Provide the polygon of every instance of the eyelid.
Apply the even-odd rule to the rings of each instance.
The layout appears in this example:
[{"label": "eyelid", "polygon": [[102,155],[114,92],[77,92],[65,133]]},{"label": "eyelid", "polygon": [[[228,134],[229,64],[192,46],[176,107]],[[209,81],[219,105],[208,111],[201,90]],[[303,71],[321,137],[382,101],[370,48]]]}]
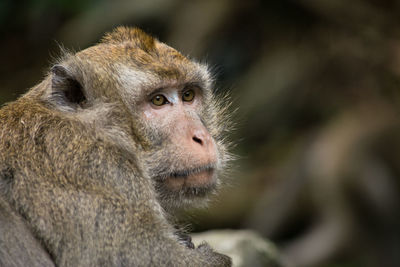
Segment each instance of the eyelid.
[{"label": "eyelid", "polygon": [[163,93],[164,88],[159,88],[152,91],[152,92],[147,95],[147,99],[151,100],[153,98],[158,95],[163,95],[166,99],[166,97]]},{"label": "eyelid", "polygon": [[202,88],[196,83],[192,83],[194,84],[189,84],[185,85],[181,91],[180,92],[181,96],[182,95],[187,91],[192,90],[194,91],[196,95],[202,93]]}]

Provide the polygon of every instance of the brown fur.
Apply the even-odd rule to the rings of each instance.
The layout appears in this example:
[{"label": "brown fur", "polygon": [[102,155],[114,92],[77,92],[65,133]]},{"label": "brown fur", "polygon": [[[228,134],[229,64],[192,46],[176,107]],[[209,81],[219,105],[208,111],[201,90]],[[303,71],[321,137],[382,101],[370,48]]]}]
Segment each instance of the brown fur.
[{"label": "brown fur", "polygon": [[211,79],[205,67],[184,57],[180,53],[146,34],[139,29],[120,27],[105,36],[101,43],[75,54],[68,54],[56,65],[45,79],[18,100],[3,107],[0,112],[0,233],[9,232],[11,237],[0,236],[0,262],[1,266],[115,266],[230,266],[230,258],[217,253],[205,244],[193,250],[181,244],[173,226],[168,222],[166,213],[171,213],[173,208],[189,203],[196,204],[208,193],[214,192],[214,188],[193,189],[174,195],[160,187],[153,177],[156,171],[173,169],[188,160],[169,144],[169,136],[173,131],[173,127],[160,130],[138,114],[138,109],[151,91],[168,86],[180,86],[189,83],[201,87],[204,103],[194,116],[199,117],[214,139],[218,150],[219,163],[217,167],[219,173],[229,158],[223,143],[223,133],[226,129],[220,118],[222,110],[217,106],[211,91]]}]

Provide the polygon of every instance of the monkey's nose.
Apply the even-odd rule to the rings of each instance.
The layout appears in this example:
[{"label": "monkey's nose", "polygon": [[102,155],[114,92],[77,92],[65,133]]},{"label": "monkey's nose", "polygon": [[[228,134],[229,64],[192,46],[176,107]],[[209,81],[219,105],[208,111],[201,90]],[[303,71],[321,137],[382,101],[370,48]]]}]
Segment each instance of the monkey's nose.
[{"label": "monkey's nose", "polygon": [[211,137],[205,128],[204,130],[202,126],[199,130],[199,128],[193,131],[192,134],[192,140],[196,143],[200,144],[202,146],[207,146],[210,142]]},{"label": "monkey's nose", "polygon": [[194,142],[199,143],[197,144],[203,145],[203,140],[200,138],[196,136],[192,136],[194,137],[192,138]]},{"label": "monkey's nose", "polygon": [[206,164],[215,163],[217,160],[217,153],[215,144],[211,136],[207,130],[203,127],[198,128],[191,132],[191,139],[188,139],[188,141],[191,140],[189,146],[190,154],[196,155],[196,161],[200,164]]}]

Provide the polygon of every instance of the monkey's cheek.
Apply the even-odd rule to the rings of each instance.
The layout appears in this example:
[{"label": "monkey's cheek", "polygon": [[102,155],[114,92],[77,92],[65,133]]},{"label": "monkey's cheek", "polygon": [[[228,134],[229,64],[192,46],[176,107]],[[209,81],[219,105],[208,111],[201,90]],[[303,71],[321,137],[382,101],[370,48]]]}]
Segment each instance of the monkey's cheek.
[{"label": "monkey's cheek", "polygon": [[192,174],[186,177],[169,177],[166,181],[166,185],[170,190],[177,191],[187,187],[196,188],[208,187],[216,182],[215,172],[212,170],[207,170],[209,171],[205,171],[197,173]]}]

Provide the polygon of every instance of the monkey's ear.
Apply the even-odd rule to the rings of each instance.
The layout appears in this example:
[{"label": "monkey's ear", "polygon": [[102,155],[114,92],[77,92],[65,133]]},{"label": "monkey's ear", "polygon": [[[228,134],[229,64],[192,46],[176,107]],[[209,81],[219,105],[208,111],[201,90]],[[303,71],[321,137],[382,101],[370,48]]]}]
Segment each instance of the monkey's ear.
[{"label": "monkey's ear", "polygon": [[83,107],[87,99],[86,98],[83,88],[81,84],[67,68],[61,65],[56,65],[51,68],[51,85],[52,89],[50,99],[54,104],[62,108],[75,109],[79,107]]}]

